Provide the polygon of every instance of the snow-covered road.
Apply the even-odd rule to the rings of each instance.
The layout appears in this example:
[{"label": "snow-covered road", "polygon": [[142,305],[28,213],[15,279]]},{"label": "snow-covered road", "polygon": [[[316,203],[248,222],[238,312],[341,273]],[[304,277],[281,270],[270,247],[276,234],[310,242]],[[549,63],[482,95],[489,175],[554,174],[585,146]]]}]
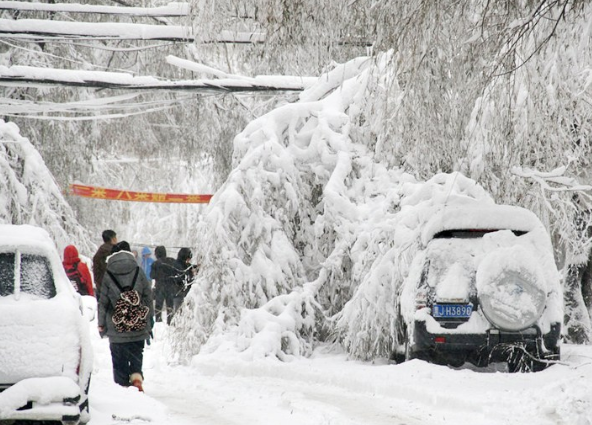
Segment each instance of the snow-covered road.
[{"label": "snow-covered road", "polygon": [[388,424],[392,425],[439,424],[539,424],[592,425],[592,346],[563,346],[563,363],[537,374],[507,374],[499,367],[479,372],[467,367],[458,370],[429,364],[416,360],[400,365],[390,365],[383,362],[372,364],[350,361],[342,354],[318,352],[313,358],[284,363],[277,361],[246,362],[224,357],[196,357],[191,366],[170,366],[167,361],[168,355],[164,340],[165,326],[156,328],[156,339],[145,351],[146,394],[140,394],[134,389],[124,389],[112,384],[108,342],[95,337],[95,373],[91,389],[91,425],[126,423],[162,425],[166,424],[235,425],[253,424],[314,425]]}]

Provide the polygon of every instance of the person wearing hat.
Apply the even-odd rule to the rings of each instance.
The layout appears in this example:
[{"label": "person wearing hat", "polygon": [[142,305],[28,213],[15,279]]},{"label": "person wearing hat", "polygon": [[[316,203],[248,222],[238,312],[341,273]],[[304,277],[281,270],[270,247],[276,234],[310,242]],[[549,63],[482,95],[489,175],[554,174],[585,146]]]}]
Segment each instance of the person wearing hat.
[{"label": "person wearing hat", "polygon": [[165,246],[157,246],[155,249],[156,261],[152,264],[150,277],[155,281],[154,289],[155,307],[155,318],[156,322],[162,322],[163,305],[165,308],[167,323],[170,325],[173,315],[174,298],[176,291],[175,277],[178,273],[175,267],[175,260],[167,256],[167,252]]},{"label": "person wearing hat", "polygon": [[189,290],[189,286],[194,277],[197,272],[197,267],[191,264],[191,260],[193,256],[191,249],[184,247],[179,250],[174,266],[176,268],[175,285],[173,303],[173,315],[177,312],[181,306]]},{"label": "person wearing hat", "polygon": [[127,242],[122,241],[113,246],[112,254],[107,258],[107,267],[101,287],[98,306],[98,328],[100,336],[109,338],[113,370],[114,382],[124,387],[133,386],[143,393],[143,351],[145,342],[150,336],[153,320],[153,302],[151,285],[143,271],[138,265]]}]

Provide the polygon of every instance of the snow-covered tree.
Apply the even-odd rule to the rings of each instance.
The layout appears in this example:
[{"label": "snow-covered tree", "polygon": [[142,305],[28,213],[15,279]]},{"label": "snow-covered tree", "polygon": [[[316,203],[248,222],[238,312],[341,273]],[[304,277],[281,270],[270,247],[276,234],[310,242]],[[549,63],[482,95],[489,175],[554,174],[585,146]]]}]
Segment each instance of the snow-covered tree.
[{"label": "snow-covered tree", "polygon": [[[335,319],[340,317],[346,329],[344,342],[353,355],[366,358],[387,353],[393,333],[393,287],[363,292],[355,273],[404,274],[406,263],[383,246],[372,256],[375,247],[358,257],[351,254],[359,233],[350,231],[363,225],[349,219],[360,210],[350,202],[339,202],[340,208],[330,208],[335,198],[335,181],[342,191],[362,197],[366,186],[355,179],[365,172],[334,159],[330,166],[322,160],[332,154],[350,158],[357,149],[363,150],[372,170],[401,170],[413,175],[417,181],[425,181],[438,172],[460,171],[471,177],[498,202],[525,206],[539,214],[556,240],[557,258],[567,278],[574,265],[587,262],[589,247],[589,167],[585,160],[589,154],[589,105],[582,97],[588,86],[589,57],[587,41],[590,8],[581,3],[527,3],[506,9],[504,5],[457,2],[445,6],[423,2],[419,5],[397,3],[389,15],[384,8],[381,16],[392,25],[378,35],[381,43],[395,47],[394,54],[382,58],[363,77],[344,79],[343,86],[329,94],[319,84],[320,95],[309,97],[309,91],[292,107],[306,105],[308,100],[342,114],[342,123],[325,125],[326,109],[319,112],[309,104],[307,114],[288,112],[287,106],[251,123],[235,141],[235,170],[217,195],[205,221],[234,248],[223,249],[206,233],[203,272],[177,325],[179,350],[186,355],[196,352],[210,338],[209,348],[224,346],[220,339],[210,337],[230,330],[240,351],[285,357],[280,344],[268,345],[269,351],[253,348],[267,329],[261,311],[280,317],[285,313],[267,293],[254,305],[252,298],[245,304],[242,297],[264,281],[260,273],[236,273],[236,262],[254,270],[250,262],[245,262],[244,237],[252,228],[235,217],[249,216],[249,222],[256,222],[270,233],[286,220],[266,220],[267,215],[286,204],[263,182],[277,177],[277,168],[269,167],[254,180],[244,162],[254,171],[269,161],[261,145],[269,144],[306,149],[312,140],[332,141],[337,133],[352,145],[329,149],[326,157],[305,157],[318,163],[290,181],[302,184],[295,193],[310,193],[312,212],[302,204],[280,230],[290,236],[289,230],[296,222],[305,234],[290,240],[304,270],[302,291],[289,283],[282,293],[304,295],[300,318],[274,330],[279,336],[293,333],[301,340],[300,353],[305,353],[315,337],[336,332]],[[584,342],[590,339],[590,317],[582,298],[582,287],[566,282],[567,332],[570,340]],[[349,310],[357,298],[386,313],[378,320],[370,314],[356,315]],[[251,239],[248,251],[275,253],[268,237]],[[233,254],[212,268],[210,256],[219,251]],[[398,202],[403,195],[398,178],[389,181]],[[347,330],[347,317],[356,317],[357,333]],[[228,190],[239,184],[241,203]],[[223,302],[206,294],[227,291]],[[358,83],[357,96],[348,97],[353,80]],[[316,327],[311,329],[310,311],[315,311]],[[180,338],[191,334],[198,337],[190,343]],[[302,176],[315,175],[313,185]],[[224,270],[224,280],[212,272]],[[303,211],[312,219],[301,222]],[[293,278],[282,280],[275,277],[273,281],[295,282]],[[383,186],[375,197],[385,196]],[[398,37],[389,38],[385,31],[390,31]],[[209,217],[218,217],[215,227]],[[261,200],[252,207],[250,199]]]},{"label": "snow-covered tree", "polygon": [[0,222],[10,224],[29,224],[39,226],[47,230],[60,250],[71,244],[75,244],[82,253],[90,254],[94,248],[90,240],[88,233],[78,222],[72,209],[65,199],[54,179],[37,150],[32,145],[29,140],[21,136],[18,128],[14,123],[10,123],[0,120],[0,173],[2,177],[0,181]]}]

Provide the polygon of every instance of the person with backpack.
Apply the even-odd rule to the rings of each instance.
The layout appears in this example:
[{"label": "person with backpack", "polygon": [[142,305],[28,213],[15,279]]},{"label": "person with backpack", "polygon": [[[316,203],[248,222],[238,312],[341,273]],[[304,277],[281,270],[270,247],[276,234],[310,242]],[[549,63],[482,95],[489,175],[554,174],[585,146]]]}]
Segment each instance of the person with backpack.
[{"label": "person with backpack", "polygon": [[162,318],[163,304],[166,309],[167,322],[170,326],[173,314],[174,298],[176,285],[174,277],[176,276],[175,260],[171,257],[167,257],[167,252],[165,246],[157,246],[155,249],[156,261],[152,264],[150,278],[155,280],[154,292],[155,304],[155,318],[156,322],[161,322]]},{"label": "person with backpack", "polygon": [[138,265],[127,242],[122,240],[113,247],[113,254],[108,257],[106,270],[101,287],[98,309],[98,329],[101,336],[109,338],[110,348],[112,360],[114,381],[121,386],[133,386],[143,393],[143,353],[145,341],[149,338],[152,328],[153,302],[151,285],[143,271]]},{"label": "person with backpack", "polygon": [[87,295],[94,296],[93,284],[90,272],[87,265],[80,260],[77,248],[73,245],[68,245],[64,250],[64,258],[62,263],[65,270],[76,291],[81,295]]},{"label": "person with backpack", "polygon": [[185,247],[178,250],[177,258],[174,264],[176,271],[174,290],[173,305],[173,315],[177,312],[181,306],[190,288],[190,286],[198,270],[197,266],[191,264],[191,260],[193,256],[191,249]]}]

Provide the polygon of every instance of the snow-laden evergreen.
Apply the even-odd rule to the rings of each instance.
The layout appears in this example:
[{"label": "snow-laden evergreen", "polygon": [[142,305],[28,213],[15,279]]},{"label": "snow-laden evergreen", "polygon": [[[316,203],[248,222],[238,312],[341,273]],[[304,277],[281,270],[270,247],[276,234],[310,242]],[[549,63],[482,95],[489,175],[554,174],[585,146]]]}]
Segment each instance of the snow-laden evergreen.
[{"label": "snow-laden evergreen", "polygon": [[81,252],[91,253],[94,248],[85,229],[79,224],[71,207],[67,202],[39,153],[28,140],[20,135],[19,128],[13,123],[0,120],[0,222],[8,224],[29,224],[42,227],[50,234],[60,250],[69,244],[75,244]]}]

